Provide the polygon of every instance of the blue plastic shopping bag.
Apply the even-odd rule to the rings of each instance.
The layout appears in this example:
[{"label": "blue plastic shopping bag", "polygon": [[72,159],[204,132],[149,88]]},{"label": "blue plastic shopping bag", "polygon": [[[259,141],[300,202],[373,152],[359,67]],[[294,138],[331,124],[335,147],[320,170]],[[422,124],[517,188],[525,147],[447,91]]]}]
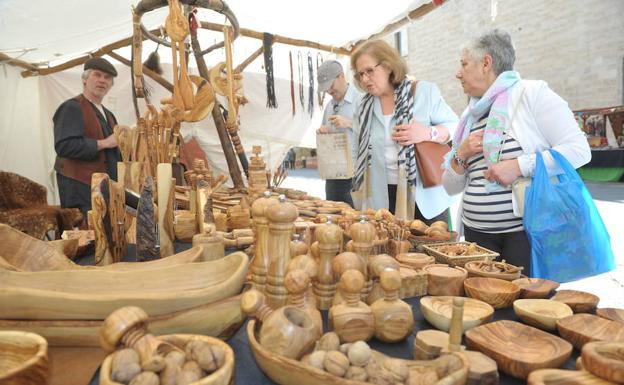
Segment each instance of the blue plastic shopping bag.
[{"label": "blue plastic shopping bag", "polygon": [[560,282],[567,282],[607,272],[616,268],[609,235],[590,194],[576,171],[564,157],[553,149],[550,153],[563,172],[557,176],[558,182],[552,182],[549,178],[541,154],[537,152],[536,167],[532,183],[526,190],[524,225],[531,244],[531,270],[534,277],[544,278]]}]

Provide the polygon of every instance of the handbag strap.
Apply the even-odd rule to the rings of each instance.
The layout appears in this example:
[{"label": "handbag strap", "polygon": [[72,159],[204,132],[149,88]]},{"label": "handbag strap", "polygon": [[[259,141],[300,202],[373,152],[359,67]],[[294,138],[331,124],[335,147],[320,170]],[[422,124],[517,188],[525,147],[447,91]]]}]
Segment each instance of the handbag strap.
[{"label": "handbag strap", "polygon": [[496,159],[499,160],[501,156],[505,139],[505,135],[507,135],[508,131],[510,128],[516,115],[516,113],[519,107],[519,105],[523,103],[524,98],[523,98],[526,88],[523,84],[522,89],[519,98],[518,102],[514,105],[514,107],[510,116],[509,123],[508,127],[505,128],[503,132],[503,142],[502,142],[498,153]]}]

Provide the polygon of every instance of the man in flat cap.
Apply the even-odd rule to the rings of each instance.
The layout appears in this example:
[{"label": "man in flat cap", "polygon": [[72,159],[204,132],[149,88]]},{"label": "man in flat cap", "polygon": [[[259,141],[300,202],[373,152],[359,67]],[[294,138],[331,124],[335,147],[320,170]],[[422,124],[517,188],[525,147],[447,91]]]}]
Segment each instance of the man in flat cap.
[{"label": "man in flat cap", "polygon": [[86,222],[87,212],[91,207],[91,191],[90,187],[92,174],[98,172],[106,172],[113,180],[117,180],[117,162],[121,160],[117,142],[112,129],[117,123],[115,116],[101,104],[113,84],[113,80],[117,75],[117,71],[109,61],[100,57],[89,59],[84,65],[84,70],[82,74],[83,92],[79,95],[66,101],[58,107],[53,117],[56,156],[55,168],[61,204],[65,208],[79,208]]},{"label": "man in flat cap", "polygon": [[[342,66],[338,61],[332,60],[325,61],[318,69],[317,74],[318,88],[320,92],[326,92],[333,98],[325,108],[321,125],[316,132],[318,134],[337,133],[346,132],[351,146],[353,159],[356,157],[356,150],[355,146],[356,140],[353,135],[352,121],[357,105],[361,99],[363,94],[352,85],[347,82]],[[346,202],[353,207],[353,201],[351,195],[351,179],[328,179],[325,186],[326,196],[327,200]]]}]

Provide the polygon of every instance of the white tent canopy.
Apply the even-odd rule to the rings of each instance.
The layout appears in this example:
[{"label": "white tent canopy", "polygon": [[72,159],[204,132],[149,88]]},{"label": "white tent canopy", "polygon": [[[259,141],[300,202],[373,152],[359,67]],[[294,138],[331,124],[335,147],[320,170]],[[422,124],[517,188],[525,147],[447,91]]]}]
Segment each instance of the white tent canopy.
[{"label": "white tent canopy", "polygon": [[[98,0],[31,1],[3,0],[0,4],[0,52],[13,58],[37,65],[54,66],[95,51],[101,47],[132,35],[131,8],[137,1],[123,0],[102,1]],[[320,124],[321,110],[315,93],[315,106],[311,115],[307,109],[309,85],[308,54],[312,59],[314,74],[318,58],[338,58],[348,70],[348,58],[306,48],[275,44],[273,50],[275,86],[279,109],[266,109],[266,90],[262,56],[255,60],[244,72],[244,92],[250,103],[240,109],[240,137],[249,157],[252,145],[262,145],[264,158],[273,169],[291,146],[315,146],[314,129]],[[22,78],[18,67],[6,65],[0,74],[0,169],[18,173],[46,186],[49,192],[49,201],[58,202],[53,166],[55,157],[51,119],[57,106],[65,100],[80,93],[82,66],[47,76]],[[226,0],[242,28],[338,47],[345,46],[372,35],[427,1],[421,0],[398,0],[384,3],[382,7],[374,0],[355,0],[341,1],[319,0],[312,2],[277,0],[260,1]],[[134,125],[129,67],[113,60],[119,73],[114,86],[103,103],[114,112],[120,124]],[[216,170],[229,175],[210,114],[203,122],[182,125],[182,133],[185,138],[196,137]],[[233,47],[235,64],[240,63],[261,46],[262,41],[239,36]],[[144,14],[142,20],[148,29],[157,28],[164,24],[167,7]],[[201,30],[198,38],[203,48],[223,40],[222,34]],[[160,47],[158,51],[165,71],[165,78],[171,80],[171,55],[168,47]],[[289,52],[293,56],[296,114],[291,113]],[[225,17],[213,11],[201,10],[198,18],[203,21],[226,23]],[[209,67],[224,60],[224,50],[217,49],[204,57]],[[146,77],[157,101],[169,95],[165,89]],[[156,43],[144,41],[143,59],[156,48]],[[301,78],[304,87],[306,107],[301,107],[298,90]],[[115,51],[126,58],[130,57],[129,47]],[[195,62],[190,61],[190,73],[196,73]],[[298,70],[298,55],[302,57],[302,72]]]}]

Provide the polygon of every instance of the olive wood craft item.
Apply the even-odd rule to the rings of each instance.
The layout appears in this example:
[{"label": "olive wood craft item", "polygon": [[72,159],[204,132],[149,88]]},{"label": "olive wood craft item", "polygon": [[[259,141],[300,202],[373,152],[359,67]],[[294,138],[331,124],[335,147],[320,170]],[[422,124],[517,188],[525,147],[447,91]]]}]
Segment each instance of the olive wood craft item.
[{"label": "olive wood craft item", "polygon": [[50,241],[49,240],[49,244],[55,248],[68,258],[74,260],[77,256],[78,249],[79,245],[79,238],[71,238],[69,239],[61,239]]},{"label": "olive wood craft item", "polygon": [[410,268],[405,267],[401,265],[399,268],[399,272],[401,277],[401,287],[399,293],[399,298],[403,299],[426,295],[427,293],[427,274],[421,269],[417,271]]},{"label": "olive wood craft item", "polygon": [[79,257],[85,255],[88,248],[94,244],[95,236],[93,230],[65,230],[61,235],[61,239],[64,240],[78,239],[78,247],[75,254],[75,257]]},{"label": "olive wood craft item", "polygon": [[464,282],[464,288],[468,297],[481,300],[491,305],[496,309],[500,309],[510,307],[520,294],[520,288],[516,285],[509,281],[495,278],[473,277],[471,278],[467,278]]},{"label": "olive wood craft item", "polygon": [[385,294],[384,298],[375,301],[370,307],[374,317],[375,337],[382,341],[391,343],[400,341],[408,337],[412,332],[414,324],[414,318],[411,306],[397,297],[401,286],[401,277],[399,272],[395,270],[381,272],[380,283]]},{"label": "olive wood craft item", "polygon": [[269,222],[269,236],[268,240],[269,260],[265,290],[267,298],[267,304],[274,309],[284,306],[287,302],[287,292],[284,286],[284,279],[286,267],[291,259],[290,250],[290,239],[293,229],[293,222],[297,218],[298,214],[297,208],[291,203],[286,201],[286,197],[280,194],[278,203],[269,205],[266,209],[266,215]]},{"label": "olive wood craft item", "polygon": [[212,214],[211,196],[212,190],[208,182],[202,179],[196,182],[195,197],[195,204],[196,228],[198,233],[208,233],[217,229],[214,223],[214,218]]},{"label": "olive wood craft item", "polygon": [[113,255],[113,231],[109,208],[110,198],[110,187],[108,174],[103,173],[93,173],[91,183],[91,205],[92,203],[91,215],[89,224],[93,229],[95,233],[95,265],[107,265],[114,262]]},{"label": "olive wood craft item", "polygon": [[557,321],[557,329],[561,337],[572,343],[577,349],[581,349],[587,342],[599,341],[624,342],[624,324],[616,321],[608,320],[592,314],[580,313],[562,319]]},{"label": "olive wood craft item", "polygon": [[448,242],[446,243],[425,244],[422,247],[427,254],[434,256],[438,263],[448,264],[450,266],[459,266],[463,267],[467,262],[483,260],[488,257],[495,260],[500,254],[471,242]]},{"label": "olive wood craft item", "polygon": [[258,340],[261,345],[272,354],[286,358],[299,359],[302,355],[311,350],[315,343],[321,336],[322,331],[306,312],[295,306],[283,306],[273,311],[265,302],[265,296],[256,290],[252,289],[244,293],[241,299],[241,306],[244,312],[257,318],[262,322]]},{"label": "olive wood craft item", "polygon": [[386,254],[378,254],[369,258],[368,268],[370,277],[372,281],[372,288],[366,299],[366,303],[370,305],[379,299],[383,298],[384,296],[379,280],[381,273],[386,270],[400,270],[400,265],[396,259]]},{"label": "olive wood craft item", "polygon": [[519,278],[524,267],[517,267],[509,264],[504,260],[500,262],[493,261],[491,257],[488,257],[484,260],[467,262],[464,266],[468,272],[468,277],[483,277],[503,279],[503,280],[512,281]]},{"label": "olive wood craft item", "polygon": [[300,239],[300,234],[299,234],[295,232],[292,236],[292,239],[290,244],[291,254],[293,257],[306,254],[308,253],[308,245]]},{"label": "olive wood craft item", "polygon": [[[317,279],[314,284],[314,294],[316,295],[317,307],[321,310],[327,310],[331,307],[333,298],[336,292],[336,281],[332,267],[332,263],[333,259],[339,252],[343,237],[343,233],[340,227],[329,220],[323,225],[316,228],[315,232],[315,236],[318,242],[319,258],[319,267]],[[363,289],[360,286],[359,290]]]},{"label": "olive wood craft item", "polygon": [[0,315],[0,319],[41,319],[92,320],[103,319],[115,309],[131,304],[142,307],[149,315],[165,314],[217,301],[239,293],[243,286],[247,270],[248,258],[243,252],[235,252],[223,258],[213,261],[177,264],[154,268],[140,269],[141,263],[137,268],[121,271],[105,268],[97,268],[61,271],[15,272],[0,269]]},{"label": "olive wood craft item", "polygon": [[125,222],[125,191],[121,185],[110,180],[109,181],[110,200],[108,206],[111,221],[112,239],[112,257],[114,263],[120,262],[127,253],[126,247]]},{"label": "olive wood craft item", "polygon": [[424,268],[426,266],[435,263],[435,258],[429,255],[421,253],[401,253],[396,256],[396,258],[399,263],[415,270],[419,270]]},{"label": "olive wood craft item", "polygon": [[335,331],[340,338],[341,342],[354,342],[360,340],[367,341],[372,337],[375,332],[375,322],[373,313],[370,307],[360,300],[360,293],[364,283],[364,278],[360,271],[354,270],[347,270],[342,276],[339,283],[340,289],[344,299],[344,302],[331,307],[328,314],[329,329]]},{"label": "olive wood craft item", "polygon": [[526,324],[548,331],[555,331],[557,321],[561,319],[573,315],[572,309],[565,303],[548,299],[519,299],[513,302],[513,308],[516,316]]},{"label": "olive wood craft item", "polygon": [[160,258],[158,242],[158,232],[157,217],[155,210],[153,188],[153,178],[147,174],[142,188],[137,211],[136,232],[136,243],[138,260]]},{"label": "olive wood craft item", "polygon": [[519,278],[512,281],[514,284],[518,285],[521,289],[520,298],[533,298],[540,299],[548,297],[550,293],[558,288],[560,284],[556,282],[549,280],[541,278]]},{"label": "olive wood craft item", "polygon": [[[268,350],[258,342],[258,328],[257,321],[251,320],[247,325],[249,344],[257,364],[264,373],[273,381],[281,385],[314,385],[321,384],[344,385],[364,385],[369,383],[339,377],[301,362],[274,354]],[[452,353],[430,361],[418,361],[395,359],[407,365],[410,376],[430,379],[426,384],[439,385],[460,385],[465,383],[468,372],[468,361],[463,355]],[[373,350],[372,355],[376,361],[382,363],[391,358]]]},{"label": "olive wood craft item", "polygon": [[323,323],[320,311],[316,307],[315,303],[306,300],[306,294],[310,286],[310,276],[303,270],[295,269],[288,272],[285,277],[285,286],[289,293],[290,294],[288,304],[289,305],[299,308],[308,314],[310,318],[315,324],[319,331],[323,331]]},{"label": "olive wood craft item", "polygon": [[[436,328],[443,331],[449,331],[452,314],[452,306],[453,300],[457,297],[451,296],[426,296],[420,299],[420,306],[421,312],[426,320]],[[464,298],[464,310],[462,320],[462,332],[474,327],[490,321],[493,318],[494,308],[485,302],[471,298]]]},{"label": "olive wood craft item", "polygon": [[205,261],[216,260],[225,257],[225,250],[224,241],[222,237],[213,233],[207,234],[195,234],[192,239],[192,243],[193,247],[202,247],[202,259]]},{"label": "olive wood craft item", "polygon": [[462,332],[463,327],[462,326],[464,306],[464,297],[454,297],[452,303],[451,323],[449,330],[449,343],[448,350],[454,352],[461,351],[462,347],[461,342],[463,331]]},{"label": "olive wood craft item", "polygon": [[624,323],[624,309],[612,308],[598,308],[600,309],[596,309],[596,315],[597,315],[603,318]]},{"label": "olive wood craft item", "polygon": [[551,299],[556,301],[560,301],[571,307],[574,313],[594,313],[600,300],[599,297],[590,293],[576,290],[558,290]]},{"label": "olive wood craft item", "polygon": [[170,163],[159,163],[157,166],[157,185],[158,207],[158,230],[160,243],[160,258],[169,256],[173,254],[173,240],[174,236],[173,231],[173,197],[172,174],[172,168]]},{"label": "olive wood craft item", "polygon": [[497,385],[499,381],[498,365],[495,361],[483,353],[476,351],[465,350],[461,352],[467,359],[469,363],[469,371],[466,385]]},{"label": "olive wood craft item", "polygon": [[[369,266],[373,244],[376,234],[375,226],[366,220],[365,216],[361,216],[359,222],[351,224],[348,231],[352,241],[353,252],[357,254],[365,266]],[[367,268],[364,273],[365,283],[361,296],[362,300],[365,300],[372,289],[372,278],[370,277],[370,273]]]},{"label": "olive wood craft item", "polygon": [[[337,283],[345,271],[352,269],[360,271],[364,277],[366,276],[367,266],[359,256],[353,252],[345,251],[335,256],[332,261],[332,270],[334,275],[334,279]],[[332,301],[332,306],[342,303],[344,299],[340,290],[337,290]]]},{"label": "olive wood craft item", "polygon": [[175,210],[174,215],[174,231],[175,239],[187,243],[192,242],[193,235],[197,234],[197,230],[196,215],[188,210]]},{"label": "olive wood craft item", "polygon": [[539,369],[530,373],[527,380],[527,385],[616,385],[613,383],[602,379],[584,370],[545,369]]},{"label": "olive wood craft item", "polygon": [[0,384],[5,385],[44,385],[48,384],[49,374],[48,349],[47,341],[42,337],[36,334],[20,331],[0,331]]},{"label": "olive wood craft item", "polygon": [[572,345],[565,340],[535,328],[514,321],[502,320],[475,327],[465,332],[465,339],[468,347],[480,351],[496,361],[500,370],[514,377],[524,379],[534,370],[545,368],[556,368],[562,366],[572,354]]},{"label": "olive wood craft item", "polygon": [[148,171],[145,162],[139,162],[135,161],[131,162],[126,161],[117,163],[118,183],[122,185],[124,189],[127,189],[140,194],[142,184]]},{"label": "olive wood craft item", "polygon": [[414,359],[421,360],[430,360],[439,357],[443,349],[447,349],[449,345],[449,335],[447,332],[431,329],[426,330],[417,331],[413,344],[413,350],[412,350]]},{"label": "olive wood craft item", "polygon": [[440,296],[462,296],[464,293],[464,281],[467,276],[467,272],[463,267],[457,266],[451,266],[443,264],[426,265],[423,269],[428,275],[427,288],[428,294]]},{"label": "olive wood craft item", "polygon": [[620,383],[624,383],[624,342],[597,341],[588,343],[583,346],[581,354],[582,360],[582,365],[584,369],[599,377],[611,382]]},{"label": "olive wood craft item", "polygon": [[266,216],[266,210],[269,205],[277,202],[277,199],[271,197],[270,191],[265,191],[262,197],[257,199],[252,203],[251,210],[255,234],[255,254],[251,263],[252,280],[257,291],[264,292],[265,287],[267,271],[269,264],[269,255],[270,255],[268,242],[269,238],[269,233],[268,220]]}]

